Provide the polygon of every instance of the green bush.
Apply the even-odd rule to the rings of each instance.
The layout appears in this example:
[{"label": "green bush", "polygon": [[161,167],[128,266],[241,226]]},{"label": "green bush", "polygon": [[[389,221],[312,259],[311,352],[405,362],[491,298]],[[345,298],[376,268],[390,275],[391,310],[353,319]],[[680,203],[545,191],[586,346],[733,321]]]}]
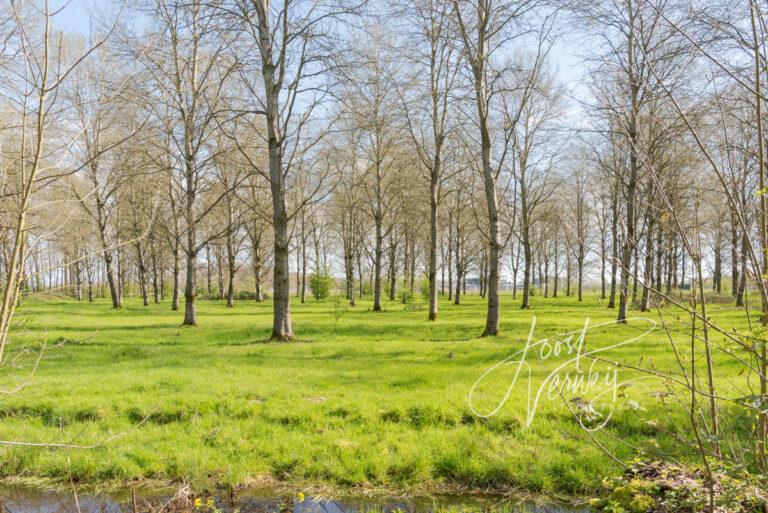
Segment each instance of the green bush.
[{"label": "green bush", "polygon": [[333,283],[333,279],[328,268],[324,267],[317,272],[312,274],[310,277],[310,289],[314,298],[320,300],[328,298],[330,295]]},{"label": "green bush", "polygon": [[429,297],[429,279],[427,278],[423,278],[419,280],[418,284],[419,290],[424,299],[428,299]]}]

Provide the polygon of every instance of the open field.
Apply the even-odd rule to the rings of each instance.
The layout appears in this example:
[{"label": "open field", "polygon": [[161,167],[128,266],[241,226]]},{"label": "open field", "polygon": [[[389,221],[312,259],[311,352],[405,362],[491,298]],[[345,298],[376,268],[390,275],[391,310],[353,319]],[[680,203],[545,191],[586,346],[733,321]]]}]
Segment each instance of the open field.
[{"label": "open field", "polygon": [[[542,400],[530,427],[526,427],[526,387],[518,385],[498,414],[484,420],[474,415],[466,402],[469,391],[484,371],[523,347],[534,314],[537,318],[535,339],[582,327],[587,316],[595,323],[612,320],[614,314],[589,295],[581,305],[574,298],[534,299],[533,309],[523,312],[509,295],[503,297],[501,337],[480,339],[486,303],[476,296],[466,296],[464,305],[455,306],[442,299],[439,322],[425,322],[426,311],[388,302],[384,313],[373,313],[367,300],[345,313],[334,328],[333,301],[293,304],[297,343],[263,343],[271,327],[272,303],[238,302],[234,309],[226,309],[223,302],[204,301],[199,304],[199,328],[180,327],[180,315],[165,304],[144,307],[132,299],[122,311],[113,311],[105,300],[92,304],[63,300],[36,300],[23,305],[17,318],[11,352],[25,344],[49,346],[30,386],[0,402],[0,439],[88,444],[129,429],[147,417],[145,424],[101,448],[69,450],[11,447],[0,448],[0,475],[113,484],[140,478],[235,486],[267,478],[292,482],[397,489],[423,487],[519,488],[534,492],[583,494],[596,490],[603,477],[618,473],[619,467],[594,444],[559,400]],[[629,387],[618,405],[630,398],[640,404],[639,412],[620,408],[597,438],[623,461],[637,456],[632,446],[686,457],[685,449],[646,421],[656,419],[668,429],[685,429],[685,422],[666,417],[652,392],[665,389],[658,380],[644,380]],[[608,354],[625,364],[675,368],[666,334],[656,332]],[[605,326],[589,333],[588,345],[632,338],[648,327],[635,320],[625,327]],[[487,387],[489,405],[504,395],[512,370],[495,374]],[[743,309],[722,305],[713,307],[714,315],[732,325],[744,324]],[[716,377],[735,376],[735,368],[720,358]],[[5,369],[2,384],[9,386],[26,371]],[[531,372],[538,385],[549,372],[539,365]],[[620,368],[622,382],[637,373]]]}]

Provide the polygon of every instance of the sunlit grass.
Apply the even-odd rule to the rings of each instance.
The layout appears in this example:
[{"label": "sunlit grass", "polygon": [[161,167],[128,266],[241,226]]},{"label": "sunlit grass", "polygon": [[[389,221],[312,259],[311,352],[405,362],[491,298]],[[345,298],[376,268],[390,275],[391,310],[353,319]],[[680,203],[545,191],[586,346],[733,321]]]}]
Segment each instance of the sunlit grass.
[{"label": "sunlit grass", "polygon": [[[531,427],[526,426],[526,388],[519,384],[498,414],[485,420],[475,416],[467,403],[468,392],[484,371],[523,347],[534,315],[538,318],[535,339],[581,328],[588,316],[593,324],[612,320],[615,312],[606,309],[593,294],[580,304],[574,298],[534,299],[531,311],[519,311],[519,303],[504,295],[500,338],[480,339],[486,310],[482,299],[469,295],[459,307],[442,300],[438,322],[426,322],[426,311],[388,302],[383,313],[372,312],[366,299],[345,313],[334,330],[333,301],[292,304],[296,343],[264,343],[271,326],[271,303],[237,302],[235,309],[226,309],[223,302],[200,302],[198,328],[180,327],[181,313],[170,311],[168,303],[143,307],[137,299],[128,299],[125,309],[114,312],[106,300],[91,304],[65,300],[35,300],[22,305],[13,339],[14,348],[45,341],[48,348],[31,386],[0,402],[0,439],[88,444],[127,430],[144,419],[146,423],[103,448],[68,451],[49,449],[10,447],[0,449],[0,475],[111,483],[140,478],[236,486],[264,478],[345,486],[363,485],[390,488],[427,486],[516,487],[539,492],[590,493],[604,477],[618,473],[618,467],[581,429],[560,399],[541,401]],[[599,440],[622,460],[634,458],[638,447],[686,457],[687,449],[646,422],[657,418],[668,429],[686,429],[681,418],[666,418],[652,392],[665,389],[658,380],[643,380],[630,386],[618,402],[637,401],[641,411],[616,411]],[[677,367],[665,335],[658,331],[633,344],[605,354],[607,359],[666,370]],[[647,326],[638,320],[625,327],[607,326],[589,333],[588,348],[629,338]],[[509,366],[484,385],[478,406],[495,404],[503,394],[512,374]],[[724,304],[713,313],[726,324],[744,326],[743,312]],[[531,372],[537,385],[554,367],[553,362],[540,362]],[[716,375],[736,377],[736,365],[719,359]],[[4,369],[4,385],[24,371]],[[620,369],[622,381],[638,375],[632,370]]]}]

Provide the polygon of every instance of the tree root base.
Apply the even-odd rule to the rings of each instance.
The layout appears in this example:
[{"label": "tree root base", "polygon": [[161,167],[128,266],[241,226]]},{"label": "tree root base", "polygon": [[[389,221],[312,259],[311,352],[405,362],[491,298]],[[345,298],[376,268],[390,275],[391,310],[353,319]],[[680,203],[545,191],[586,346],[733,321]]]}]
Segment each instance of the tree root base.
[{"label": "tree root base", "polygon": [[294,340],[294,339],[293,335],[286,335],[273,331],[269,339],[269,341],[281,342],[290,342]]}]

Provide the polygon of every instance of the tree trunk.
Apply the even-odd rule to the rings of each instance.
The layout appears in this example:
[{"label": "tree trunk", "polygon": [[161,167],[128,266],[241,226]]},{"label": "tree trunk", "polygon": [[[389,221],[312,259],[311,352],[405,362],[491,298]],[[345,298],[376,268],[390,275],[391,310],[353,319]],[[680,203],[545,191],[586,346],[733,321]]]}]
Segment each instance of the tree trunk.
[{"label": "tree trunk", "polygon": [[[306,227],[305,210],[301,209],[300,230],[300,250],[297,255],[297,261],[300,257],[300,270],[301,268],[299,285],[297,288],[297,295],[299,295],[301,304],[305,304],[306,294],[307,255],[306,250],[307,240]],[[299,275],[297,274],[297,279],[299,279]],[[297,265],[297,273],[299,268]]]},{"label": "tree trunk", "polygon": [[523,236],[523,242],[522,240],[524,257],[523,268],[523,284],[521,309],[530,309],[530,300],[532,273],[532,249],[529,235],[529,231],[524,219],[522,228]]},{"label": "tree trunk", "polygon": [[513,288],[512,295],[513,300],[516,299],[518,286],[517,285],[517,278],[519,270],[519,245],[516,245],[517,249],[517,253],[513,254],[512,275],[512,284]]},{"label": "tree trunk", "polygon": [[179,311],[180,282],[180,254],[178,241],[176,241],[173,248],[172,291],[171,311]]},{"label": "tree trunk", "polygon": [[162,288],[160,284],[161,278],[159,281],[158,275],[157,250],[153,250],[152,255],[152,275],[153,297],[153,302],[159,305],[161,292]]},{"label": "tree trunk", "polygon": [[452,252],[453,244],[453,216],[451,211],[449,211],[448,216],[448,228],[449,228],[447,245],[448,243],[448,261],[447,265],[448,269],[448,300],[451,301],[453,297],[453,250]]},{"label": "tree trunk", "polygon": [[185,299],[185,309],[183,325],[192,326],[197,326],[196,313],[196,270],[198,251],[196,216],[195,208],[196,180],[195,165],[191,149],[191,143],[189,139],[188,130],[185,130],[185,137],[186,154],[185,161],[185,196],[184,215],[186,222],[186,245],[184,249],[186,257],[186,275],[184,295]]},{"label": "tree trunk", "polygon": [[[188,250],[186,253],[186,277],[184,294],[185,300],[185,311],[183,325],[192,326],[197,326],[196,315],[196,253]],[[194,245],[193,233],[188,234],[188,242],[190,248]]]},{"label": "tree trunk", "polygon": [[463,274],[463,270],[461,265],[457,263],[456,274],[456,287],[454,295],[454,305],[461,305],[461,290]]},{"label": "tree trunk", "polygon": [[206,270],[206,288],[208,295],[212,294],[212,287],[213,265],[211,253],[211,247],[208,242],[205,246]]},{"label": "tree trunk", "polygon": [[[639,274],[639,245],[635,244],[633,255],[633,270],[631,274],[632,284],[632,292],[630,304],[635,304],[637,299],[638,292]],[[642,236],[639,233],[638,236]]]},{"label": "tree trunk", "polygon": [[611,250],[612,256],[611,260],[610,283],[610,293],[607,308],[615,309],[617,286],[617,277],[618,263],[620,259],[618,239],[618,216],[619,218],[617,198],[614,196],[612,203],[612,213],[611,244],[612,246]]},{"label": "tree trunk", "polygon": [[223,252],[221,246],[217,244],[215,247],[216,267],[217,275],[218,299],[222,299],[225,297],[224,276],[224,259]]},{"label": "tree trunk", "polygon": [[113,269],[112,260],[112,255],[110,249],[104,249],[104,257],[107,280],[112,301],[112,309],[118,309],[122,308],[122,301],[117,286]]},{"label": "tree trunk", "polygon": [[722,261],[722,248],[718,240],[714,248],[714,260],[713,283],[713,289],[718,295],[721,291]]},{"label": "tree trunk", "polygon": [[361,252],[358,252],[356,258],[357,258],[358,280],[358,296],[361,300],[363,298],[364,288]]},{"label": "tree trunk", "polygon": [[381,220],[377,214],[375,221],[375,238],[374,259],[373,292],[374,296],[373,311],[381,311],[382,309],[381,305],[382,281],[381,272],[382,274],[382,254],[383,250],[382,246],[383,242]]},{"label": "tree trunk", "polygon": [[85,262],[86,275],[87,283],[87,296],[89,302],[93,302],[94,298],[93,276],[93,272],[91,263],[90,259],[86,257]]},{"label": "tree trunk", "polygon": [[554,250],[554,257],[553,264],[554,268],[553,281],[553,291],[552,298],[558,298],[559,278],[559,261],[558,246],[557,241],[555,241]]},{"label": "tree trunk", "polygon": [[741,270],[739,283],[737,291],[736,302],[736,306],[744,306],[744,297],[747,283],[747,255],[749,244],[748,234],[745,230],[742,235],[740,254],[740,266]]},{"label": "tree trunk", "polygon": [[81,268],[79,260],[77,260],[74,265],[75,287],[75,297],[77,301],[82,301],[82,287],[81,272]]},{"label": "tree trunk", "polygon": [[739,238],[737,226],[738,220],[737,222],[736,214],[732,212],[731,215],[731,281],[732,296],[737,297],[739,278],[738,255]]},{"label": "tree trunk", "polygon": [[123,257],[122,252],[118,245],[117,256],[117,290],[120,304],[122,305],[124,295],[125,273],[125,267],[123,264]]},{"label": "tree trunk", "polygon": [[649,215],[647,222],[647,226],[644,269],[643,274],[643,285],[640,310],[644,312],[649,310],[650,306],[650,291],[653,279],[653,231],[654,225]]},{"label": "tree trunk", "polygon": [[[389,284],[389,300],[394,301],[396,296],[397,274],[396,262],[397,246],[397,242],[391,239],[390,241],[389,260],[389,268],[388,272]],[[404,267],[407,269],[407,263]]]},{"label": "tree trunk", "polygon": [[145,261],[144,252],[139,239],[136,245],[137,254],[138,274],[139,284],[143,302],[143,306],[148,306],[149,302],[148,299],[148,291],[146,274],[147,274]]},{"label": "tree trunk", "polygon": [[600,270],[601,277],[601,293],[600,297],[602,301],[606,299],[606,267],[607,269],[606,260],[607,247],[605,233],[601,233],[601,272]]},{"label": "tree trunk", "polygon": [[577,291],[578,301],[581,302],[583,301],[583,277],[584,273],[585,257],[586,249],[583,240],[580,240],[578,244],[577,267]]},{"label": "tree trunk", "polygon": [[228,278],[227,290],[227,299],[226,308],[234,308],[234,281],[236,268],[236,264],[233,235],[231,229],[227,229],[227,269],[228,273],[227,280]]}]

